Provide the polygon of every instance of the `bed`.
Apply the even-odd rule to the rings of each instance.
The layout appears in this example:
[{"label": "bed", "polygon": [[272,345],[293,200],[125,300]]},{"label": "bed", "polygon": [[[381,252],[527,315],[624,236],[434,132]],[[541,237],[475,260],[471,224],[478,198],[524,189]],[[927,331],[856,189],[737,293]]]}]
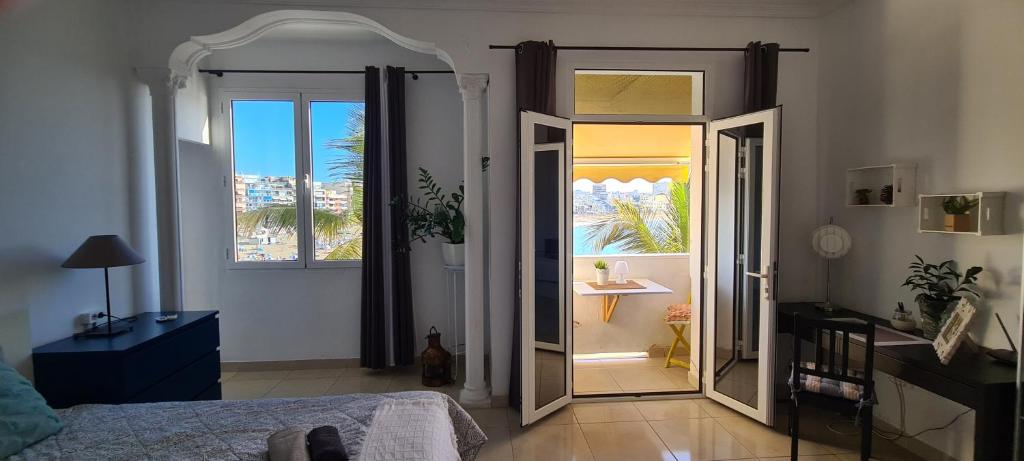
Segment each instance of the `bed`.
[{"label": "bed", "polygon": [[463,460],[473,460],[487,438],[469,415],[453,400],[445,394],[417,391],[388,394],[352,394],[311,398],[228,401],[172,402],[115,405],[81,405],[56,411],[65,425],[61,431],[28,447],[10,459],[15,460],[59,459],[64,460],[129,460],[152,459],[197,460],[264,460],[267,452],[266,440],[271,433],[289,426],[297,426],[306,430],[325,425],[337,426],[351,459],[357,458],[377,406],[389,400],[408,399],[437,400],[447,406],[449,420],[437,423],[452,425],[457,441],[457,449]]}]

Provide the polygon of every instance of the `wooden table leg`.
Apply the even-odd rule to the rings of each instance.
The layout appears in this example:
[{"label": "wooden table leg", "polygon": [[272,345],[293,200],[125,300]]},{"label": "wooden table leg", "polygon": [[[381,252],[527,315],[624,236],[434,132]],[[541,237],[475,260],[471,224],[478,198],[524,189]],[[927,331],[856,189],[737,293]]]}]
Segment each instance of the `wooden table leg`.
[{"label": "wooden table leg", "polygon": [[603,322],[608,323],[615,309],[620,298],[620,295],[604,295],[603,298]]}]

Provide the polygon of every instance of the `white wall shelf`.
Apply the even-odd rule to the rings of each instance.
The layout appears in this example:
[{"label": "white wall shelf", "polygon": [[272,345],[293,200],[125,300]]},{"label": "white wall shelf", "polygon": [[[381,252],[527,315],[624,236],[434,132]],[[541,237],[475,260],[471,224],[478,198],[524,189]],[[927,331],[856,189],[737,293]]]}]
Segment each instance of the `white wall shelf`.
[{"label": "white wall shelf", "polygon": [[[900,207],[913,206],[915,202],[916,190],[916,164],[908,163],[906,164],[891,164],[848,169],[846,176],[846,207]],[[881,194],[884,187],[892,185],[892,203],[884,203],[881,199]],[[868,203],[864,204],[859,201],[856,192],[860,189],[869,189],[868,198]]]},{"label": "white wall shelf", "polygon": [[[976,235],[1003,235],[1004,205],[1005,192],[977,192],[975,193],[949,194],[923,194],[919,196],[919,233],[934,233]],[[968,220],[964,229],[954,230],[951,225],[947,225],[945,213],[943,209],[943,201],[950,197],[964,196],[971,200],[978,200],[978,205],[967,213]]]}]

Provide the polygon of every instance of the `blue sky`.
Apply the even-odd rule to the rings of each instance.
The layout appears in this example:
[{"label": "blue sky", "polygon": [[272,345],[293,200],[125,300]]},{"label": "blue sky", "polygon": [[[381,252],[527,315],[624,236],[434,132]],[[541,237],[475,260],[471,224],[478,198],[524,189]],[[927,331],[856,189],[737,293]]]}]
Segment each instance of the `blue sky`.
[{"label": "blue sky", "polygon": [[[297,141],[295,137],[293,103],[289,101],[232,101],[234,138],[235,168],[237,174],[253,174],[267,176],[295,176],[295,146]],[[357,111],[363,107],[363,103],[313,101],[310,114],[313,175],[315,181],[330,181],[327,162],[346,153],[324,147],[328,141],[346,137],[349,133],[347,120]]]}]

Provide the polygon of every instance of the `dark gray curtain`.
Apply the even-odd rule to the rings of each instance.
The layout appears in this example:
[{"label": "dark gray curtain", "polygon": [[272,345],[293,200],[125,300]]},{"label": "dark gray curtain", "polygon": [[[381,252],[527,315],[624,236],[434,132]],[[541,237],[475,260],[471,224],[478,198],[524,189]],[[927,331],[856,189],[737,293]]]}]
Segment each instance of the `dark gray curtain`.
[{"label": "dark gray curtain", "polygon": [[365,70],[365,127],[364,150],[362,279],[361,302],[361,346],[360,365],[365,368],[380,369],[387,367],[386,295],[384,279],[385,261],[385,236],[383,232],[383,208],[385,204],[382,188],[383,175],[381,117],[380,73],[378,68],[369,66]]},{"label": "dark gray curtain", "polygon": [[[392,312],[394,358],[397,366],[413,365],[415,357],[415,341],[407,215],[405,206],[393,206],[391,210]],[[390,195],[393,204],[396,199],[405,199],[407,195],[407,169],[405,105],[405,72],[403,67],[388,67],[386,68],[387,132],[388,139]]]},{"label": "dark gray curtain", "polygon": [[775,43],[749,42],[745,53],[744,88],[744,113],[757,111],[775,107],[777,91],[779,45]]},{"label": "dark gray curtain", "polygon": [[[518,137],[519,129],[519,114],[524,110],[534,111],[551,115],[555,115],[555,73],[557,57],[557,49],[553,42],[527,41],[518,44],[515,51],[517,120],[515,130]],[[515,281],[515,290],[511,372],[509,403],[511,407],[519,408],[521,404],[521,326],[521,300],[520,296],[521,282],[520,264],[521,254],[521,237],[520,232],[521,224],[521,193],[519,189],[521,178],[519,155],[520,150],[517,145],[516,154],[517,179],[516,183],[516,243],[514,267]]]}]

